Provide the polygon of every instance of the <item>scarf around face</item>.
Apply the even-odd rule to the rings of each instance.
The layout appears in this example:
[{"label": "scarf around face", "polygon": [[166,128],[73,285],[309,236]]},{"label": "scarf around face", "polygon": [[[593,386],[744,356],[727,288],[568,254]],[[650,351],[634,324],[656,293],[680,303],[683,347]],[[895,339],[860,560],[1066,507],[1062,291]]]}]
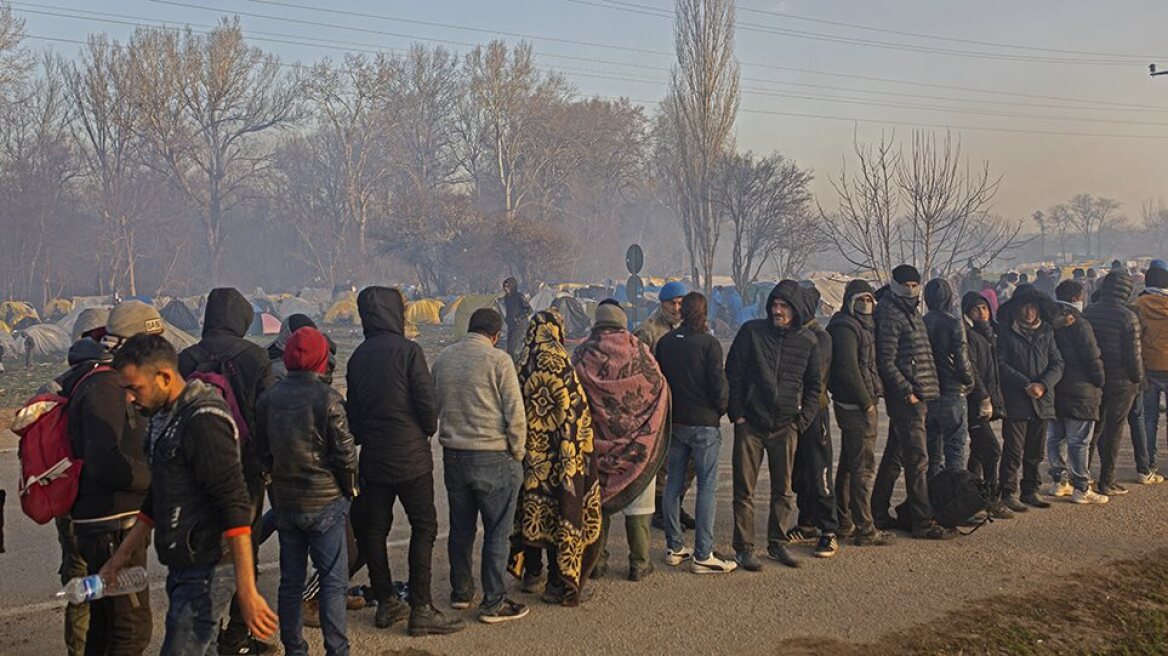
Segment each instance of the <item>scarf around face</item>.
[{"label": "scarf around face", "polygon": [[509,570],[518,577],[523,573],[524,547],[554,548],[558,567],[566,587],[578,593],[584,576],[591,570],[600,551],[595,548],[601,532],[601,491],[594,450],[592,418],[587,397],[564,346],[564,324],[560,313],[553,308],[536,314],[529,323],[518,365],[518,375],[523,395],[528,428],[524,464],[524,479],[520,494]]},{"label": "scarf around face", "polygon": [[617,512],[626,507],[643,492],[661,467],[667,450],[670,425],[670,406],[669,389],[656,361],[641,341],[625,330],[596,330],[573,354],[574,368],[587,394],[592,414],[603,507],[606,511]]}]

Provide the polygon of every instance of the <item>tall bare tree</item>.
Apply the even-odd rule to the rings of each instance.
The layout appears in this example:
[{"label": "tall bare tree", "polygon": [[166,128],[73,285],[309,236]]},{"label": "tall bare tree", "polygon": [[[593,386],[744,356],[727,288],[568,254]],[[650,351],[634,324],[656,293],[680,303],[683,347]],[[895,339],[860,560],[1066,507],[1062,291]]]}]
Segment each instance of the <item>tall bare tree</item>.
[{"label": "tall bare tree", "polygon": [[1168,245],[1168,206],[1162,198],[1155,201],[1148,200],[1143,203],[1141,210],[1144,228],[1156,243],[1158,253],[1163,253]]},{"label": "tall bare tree", "polygon": [[1123,223],[1124,219],[1118,213],[1120,203],[1112,199],[1095,197],[1090,194],[1083,193],[1075,195],[1066,205],[1067,217],[1069,225],[1080,232],[1087,256],[1103,256],[1103,234]]},{"label": "tall bare tree", "polygon": [[892,268],[900,263],[899,249],[902,238],[900,210],[901,199],[897,178],[901,156],[892,136],[884,134],[876,144],[862,145],[855,139],[853,143],[853,152],[858,170],[850,175],[845,164],[838,178],[829,180],[837,196],[838,207],[830,213],[818,204],[823,229],[827,238],[844,259],[876,280],[886,280]]},{"label": "tall bare tree", "polygon": [[695,284],[710,293],[722,218],[715,209],[712,190],[714,170],[719,158],[732,149],[732,130],[738,110],[740,68],[734,54],[735,9],[732,0],[677,0],[674,31],[677,66],[672,72],[669,91],[662,108],[666,138],[670,141],[671,156],[667,171],[671,183],[672,203],[681,224],[691,260],[691,274]]},{"label": "tall bare tree", "polygon": [[8,102],[19,93],[22,85],[33,65],[33,59],[21,46],[24,35],[24,20],[16,17],[9,5],[2,5],[0,9],[0,102]]}]

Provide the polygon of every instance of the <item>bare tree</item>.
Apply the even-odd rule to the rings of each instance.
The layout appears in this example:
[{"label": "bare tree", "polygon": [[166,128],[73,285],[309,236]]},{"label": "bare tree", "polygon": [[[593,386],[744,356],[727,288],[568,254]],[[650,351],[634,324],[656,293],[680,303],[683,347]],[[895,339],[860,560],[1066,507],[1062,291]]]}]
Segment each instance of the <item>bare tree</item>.
[{"label": "bare tree", "polygon": [[1120,203],[1112,199],[1094,197],[1087,193],[1075,195],[1066,205],[1068,224],[1079,232],[1082,237],[1086,255],[1103,256],[1102,238],[1105,232],[1113,229],[1123,223],[1124,219],[1118,213]]},{"label": "bare tree", "polygon": [[838,178],[829,180],[838,198],[838,208],[831,214],[818,205],[818,210],[826,237],[843,258],[859,270],[868,273],[874,280],[886,280],[892,268],[900,263],[899,248],[902,239],[900,215],[901,198],[897,181],[901,155],[891,136],[883,135],[878,143],[865,146],[854,140],[853,149],[858,171],[850,175],[845,164]]},{"label": "bare tree", "polygon": [[20,46],[24,36],[24,20],[16,17],[9,5],[2,5],[0,9],[0,101],[7,102],[14,96],[18,95],[22,85],[33,65],[33,60]]},{"label": "bare tree", "polygon": [[150,141],[172,182],[186,196],[202,222],[207,252],[206,273],[212,283],[218,280],[225,242],[225,219],[244,203],[253,199],[271,163],[271,145],[259,138],[270,130],[282,128],[298,120],[300,84],[282,71],[278,58],[246,45],[238,21],[224,21],[212,33],[198,34],[189,29],[179,32],[158,28],[138,28],[130,42],[130,63],[141,134]]},{"label": "bare tree", "polygon": [[1168,206],[1162,198],[1155,201],[1147,200],[1142,205],[1141,212],[1144,228],[1152,239],[1156,241],[1158,253],[1163,253],[1168,245]]},{"label": "bare tree", "polygon": [[696,285],[710,293],[722,216],[715,210],[712,189],[714,170],[719,158],[732,149],[732,130],[738,110],[740,69],[734,54],[735,9],[732,0],[677,0],[674,31],[677,66],[672,73],[666,101],[662,105],[667,138],[673,155],[668,167],[674,207],[682,227],[691,261],[691,275]]}]

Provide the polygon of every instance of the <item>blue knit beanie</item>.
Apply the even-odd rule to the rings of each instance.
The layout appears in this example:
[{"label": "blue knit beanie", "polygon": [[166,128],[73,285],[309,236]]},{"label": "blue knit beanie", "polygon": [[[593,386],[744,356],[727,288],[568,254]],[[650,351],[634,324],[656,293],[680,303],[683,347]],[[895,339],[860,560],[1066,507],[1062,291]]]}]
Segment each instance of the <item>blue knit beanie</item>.
[{"label": "blue knit beanie", "polygon": [[1168,270],[1168,262],[1162,259],[1154,259],[1150,262],[1149,269],[1159,269]]},{"label": "blue knit beanie", "polygon": [[661,302],[669,301],[683,297],[689,292],[684,283],[677,281],[672,281],[665,284],[661,289],[658,297]]}]

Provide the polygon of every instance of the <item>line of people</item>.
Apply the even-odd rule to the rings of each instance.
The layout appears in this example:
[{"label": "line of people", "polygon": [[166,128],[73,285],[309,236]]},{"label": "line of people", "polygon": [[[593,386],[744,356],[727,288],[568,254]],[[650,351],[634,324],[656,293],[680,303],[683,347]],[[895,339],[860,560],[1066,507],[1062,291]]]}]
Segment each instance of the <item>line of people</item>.
[{"label": "line of people", "polygon": [[[55,382],[69,399],[70,429],[76,457],[84,459],[80,492],[71,517],[58,523],[64,579],[86,572],[112,577],[123,567],[145,563],[150,536],[168,573],[165,654],[257,654],[277,628],[287,654],[307,654],[303,624],[320,625],[327,654],[349,654],[346,619],[348,579],[367,566],[379,629],[404,623],[409,635],[449,634],[466,628],[462,618],[434,607],[431,558],[438,532],[431,436],[439,437],[449,514],[450,608],[464,611],[478,598],[477,618],[488,625],[519,619],[531,610],[508,594],[507,572],[550,605],[577,606],[592,597],[588,581],[608,574],[607,539],[614,516],[623,514],[629,551],[628,580],[639,581],[652,574],[651,530],[656,512],[665,533],[664,563],[704,575],[763,569],[755,543],[754,493],[764,458],[771,478],[765,556],[786,566],[799,567],[789,545],[812,541],[815,557],[835,557],[846,537],[856,546],[887,546],[897,525],[926,540],[958,535],[936,521],[928,481],[944,469],[967,469],[981,477],[995,519],[1050,505],[1044,495],[1095,505],[1126,491],[1115,475],[1122,430],[1140,408],[1133,440],[1142,483],[1157,483],[1154,445],[1161,392],[1168,390],[1168,271],[1148,271],[1146,290],[1131,305],[1132,277],[1119,268],[1107,273],[1086,313],[1082,285],[1072,279],[1057,286],[1057,301],[1024,284],[994,314],[984,295],[966,292],[957,310],[951,285],[902,264],[880,291],[862,279],[848,282],[840,310],[820,327],[818,290],[791,280],[780,281],[767,298],[767,317],[743,324],[726,354],[707,328],[707,298],[674,282],[661,291],[661,308],[634,333],[617,301],[600,303],[590,336],[570,353],[561,316],[553,309],[536,313],[524,326],[490,308],[473,313],[466,336],[442,352],[431,369],[420,346],[405,337],[405,300],[398,289],[368,286],[357,298],[365,339],[347,362],[347,400],[331,387],[336,347],[305,317],[292,318],[269,353],[244,339],[253,309],[233,288],[211,291],[201,343],[179,354],[166,340],[157,310],[136,301],[122,302],[106,316],[83,314],[67,372]],[[66,613],[66,642],[71,654],[142,653],[152,633],[148,591],[96,601]],[[715,552],[715,497],[724,417],[732,426],[733,556]],[[279,620],[256,589],[258,538],[276,531],[280,544]],[[386,545],[398,500],[410,524],[406,595],[394,586]],[[888,443],[876,467],[877,403],[883,397],[889,421]],[[484,529],[477,595],[472,550],[479,521]],[[516,344],[517,362],[499,347],[505,320]],[[695,513],[687,522],[680,502],[696,482]],[[833,410],[841,433],[838,461],[833,454],[829,417]],[[907,500],[893,510],[893,487],[903,471]],[[1039,466],[1046,455],[1051,485],[1043,492]],[[1097,452],[1101,474],[1091,483],[1090,460]],[[261,513],[267,495],[273,512]]]}]

